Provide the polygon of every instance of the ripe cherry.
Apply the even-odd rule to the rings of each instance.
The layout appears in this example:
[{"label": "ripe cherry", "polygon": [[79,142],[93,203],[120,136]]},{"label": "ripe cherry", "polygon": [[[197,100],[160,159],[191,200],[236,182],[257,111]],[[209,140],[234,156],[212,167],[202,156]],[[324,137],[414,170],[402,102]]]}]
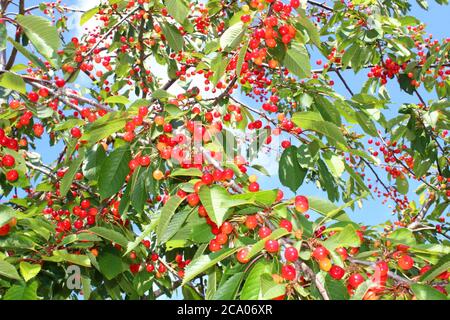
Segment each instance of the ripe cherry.
[{"label": "ripe cherry", "polygon": [[255,192],[259,191],[259,187],[260,188],[258,183],[257,182],[254,182],[250,183],[250,184],[248,188],[250,192]]},{"label": "ripe cherry", "polygon": [[193,207],[197,206],[200,200],[198,195],[195,193],[191,193],[193,194],[189,194],[187,197],[188,204],[192,207]]},{"label": "ripe cherry", "polygon": [[13,156],[9,155],[5,155],[2,160],[2,162],[3,166],[8,167],[13,167],[15,164],[15,160]]},{"label": "ripe cherry", "polygon": [[284,228],[289,232],[291,232],[293,227],[291,222],[289,220],[283,219],[280,222],[280,228]]},{"label": "ripe cherry", "polygon": [[398,262],[398,266],[402,269],[406,271],[411,269],[414,265],[414,260],[408,255],[403,255],[403,256],[399,258]]},{"label": "ripe cherry", "polygon": [[220,250],[221,249],[221,245],[214,239],[212,239],[209,244],[209,249],[211,252],[215,252]]},{"label": "ripe cherry", "polygon": [[144,167],[146,167],[150,165],[150,161],[151,161],[149,156],[143,156],[139,158],[139,164]]},{"label": "ripe cherry", "polygon": [[318,261],[322,260],[323,259],[328,257],[329,252],[325,247],[321,246],[315,248],[312,254],[314,258]]},{"label": "ripe cherry", "polygon": [[245,223],[245,225],[248,229],[252,230],[256,228],[258,224],[257,218],[256,215],[250,215],[252,216],[247,216]]},{"label": "ripe cherry", "polygon": [[270,239],[265,242],[265,249],[270,253],[274,253],[278,252],[279,248],[279,242],[276,240],[270,240]]},{"label": "ripe cherry", "polygon": [[10,225],[8,223],[6,224],[1,227],[0,228],[0,236],[5,236],[9,233],[10,229]]},{"label": "ripe cherry", "polygon": [[65,80],[60,78],[56,80],[55,83],[57,87],[61,88],[65,86]]},{"label": "ripe cherry", "polygon": [[345,274],[345,270],[342,268],[336,265],[334,265],[330,268],[329,273],[330,275],[333,279],[338,280],[342,279]]},{"label": "ripe cherry", "polygon": [[364,282],[364,278],[361,274],[357,273],[355,273],[349,276],[348,282],[351,287],[355,289],[358,288],[359,285]]},{"label": "ripe cherry", "polygon": [[33,92],[29,92],[28,95],[28,99],[32,102],[36,103],[39,99],[39,95],[36,92],[32,91]]},{"label": "ripe cherry", "polygon": [[258,234],[261,239],[263,239],[269,236],[272,232],[270,228],[264,226],[259,229]]},{"label": "ripe cherry", "polygon": [[75,127],[73,128],[72,128],[70,132],[73,138],[80,138],[82,135],[81,130],[79,128]]},{"label": "ripe cherry", "polygon": [[281,269],[281,274],[283,278],[289,281],[292,281],[296,279],[296,268],[291,265],[283,265]]},{"label": "ripe cherry", "polygon": [[298,212],[303,213],[307,212],[309,208],[309,203],[308,199],[304,196],[296,196],[295,199],[295,208]]},{"label": "ripe cherry", "polygon": [[11,170],[6,173],[6,177],[7,181],[12,182],[14,182],[18,180],[19,176],[17,171],[15,170]]},{"label": "ripe cherry", "polygon": [[387,275],[389,270],[388,264],[384,261],[379,261],[376,265],[376,271],[380,274],[378,275],[382,276],[382,277]]},{"label": "ripe cherry", "polygon": [[247,258],[247,257],[249,250],[249,249],[245,247],[245,248],[239,250],[237,253],[236,257],[239,262],[243,264],[245,264],[249,262],[251,260]]},{"label": "ripe cherry", "polygon": [[233,231],[233,226],[230,222],[226,221],[225,221],[220,228],[221,232],[227,235],[231,234]]},{"label": "ripe cherry", "polygon": [[214,180],[214,179],[213,175],[209,173],[204,173],[206,174],[203,174],[201,179],[203,183],[207,184],[205,185],[211,185]]},{"label": "ripe cherry", "polygon": [[299,254],[297,249],[293,247],[289,247],[285,249],[284,255],[286,260],[292,262],[296,261],[298,258]]}]

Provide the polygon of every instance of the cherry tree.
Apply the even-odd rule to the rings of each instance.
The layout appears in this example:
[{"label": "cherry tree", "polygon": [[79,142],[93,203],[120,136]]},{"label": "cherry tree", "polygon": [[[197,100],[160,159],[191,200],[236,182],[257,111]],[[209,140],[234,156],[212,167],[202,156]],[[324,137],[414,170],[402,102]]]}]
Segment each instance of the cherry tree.
[{"label": "cherry tree", "polygon": [[[450,192],[449,148],[450,38],[438,40],[427,33],[426,25],[411,15],[411,1],[397,0],[382,1],[230,0],[189,1],[181,0],[104,0],[87,11],[66,5],[59,1],[36,4],[26,0],[0,0],[0,298],[5,299],[155,299],[164,295],[191,299],[338,300],[349,299],[448,299],[450,258],[448,211]],[[394,215],[382,225],[366,225],[352,221],[349,212],[370,202],[379,202]],[[264,154],[270,163],[278,162],[278,173],[257,162]],[[270,185],[258,182],[265,175],[270,177]],[[416,1],[426,11],[427,0]],[[435,0],[446,10],[447,0]],[[78,278],[71,282],[72,271]],[[316,194],[305,191],[317,188]]]}]

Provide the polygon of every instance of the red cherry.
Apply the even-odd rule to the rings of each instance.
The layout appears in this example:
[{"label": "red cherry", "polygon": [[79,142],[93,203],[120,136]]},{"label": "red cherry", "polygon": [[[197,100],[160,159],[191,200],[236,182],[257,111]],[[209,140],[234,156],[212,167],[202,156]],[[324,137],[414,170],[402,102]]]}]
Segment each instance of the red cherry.
[{"label": "red cherry", "polygon": [[248,248],[243,248],[238,251],[236,257],[239,262],[243,264],[249,263],[250,259],[247,259],[247,257],[249,250]]},{"label": "red cherry", "polygon": [[165,124],[163,127],[163,131],[167,133],[171,133],[173,130],[173,128],[171,124],[169,123]]},{"label": "red cherry", "polygon": [[361,274],[357,273],[355,273],[350,276],[348,280],[349,285],[355,289],[358,288],[359,285],[364,282],[364,278]]},{"label": "red cherry", "polygon": [[276,240],[270,240],[270,239],[265,242],[265,249],[270,253],[274,253],[278,252],[279,248],[279,242]]},{"label": "red cherry", "polygon": [[191,193],[193,194],[189,194],[187,197],[188,204],[192,207],[198,206],[196,205],[198,204],[200,200],[198,195],[195,193]]},{"label": "red cherry", "polygon": [[81,201],[80,205],[82,209],[88,209],[90,206],[91,205],[89,200],[85,199]]},{"label": "red cherry", "polygon": [[209,173],[205,173],[204,175],[203,173],[202,179],[201,177],[203,183],[205,183],[207,185],[211,185],[214,180],[214,179],[213,175]]},{"label": "red cherry", "polygon": [[225,221],[220,228],[221,232],[227,235],[231,234],[233,231],[233,226],[230,222],[226,221]]},{"label": "red cherry", "polygon": [[388,264],[384,261],[381,261],[376,264],[376,271],[378,271],[380,276],[386,276],[388,274],[389,268]]},{"label": "red cherry", "polygon": [[221,245],[214,239],[210,241],[209,246],[210,251],[213,252],[219,251],[221,249]]},{"label": "red cherry", "polygon": [[411,269],[414,265],[414,261],[409,255],[405,255],[401,257],[400,257],[398,261],[398,266],[402,269],[406,271]]},{"label": "red cherry", "polygon": [[74,227],[77,229],[79,229],[83,228],[83,221],[81,220],[76,220],[74,223]]},{"label": "red cherry", "polygon": [[149,166],[151,161],[149,156],[143,156],[139,158],[139,164],[144,167],[145,167]]},{"label": "red cherry", "polygon": [[421,275],[422,275],[429,271],[432,267],[429,265],[425,265],[427,266],[422,267],[419,272],[420,274]]},{"label": "red cherry", "polygon": [[342,278],[345,274],[345,270],[342,268],[336,265],[334,265],[330,268],[329,272],[330,276],[335,279],[338,280],[342,279]]},{"label": "red cherry", "polygon": [[19,176],[17,171],[15,170],[11,170],[6,173],[6,177],[7,181],[12,182],[14,182],[18,180]]},{"label": "red cherry", "polygon": [[281,274],[283,278],[289,281],[291,281],[295,280],[296,276],[296,269],[291,265],[283,265],[281,269]]},{"label": "red cherry", "polygon": [[280,222],[280,228],[284,228],[289,232],[291,232],[293,227],[291,222],[289,220],[283,219]]},{"label": "red cherry", "polygon": [[1,227],[0,228],[0,236],[4,236],[8,235],[8,234],[10,230],[10,226],[8,223],[6,224]]},{"label": "red cherry", "polygon": [[259,229],[258,234],[261,239],[263,239],[269,236],[272,232],[270,228],[264,226]]},{"label": "red cherry", "polygon": [[39,95],[35,92],[33,91],[28,93],[28,98],[30,101],[35,103],[36,102],[39,100]]},{"label": "red cherry", "polygon": [[15,160],[13,156],[9,155],[5,155],[2,160],[2,162],[3,166],[8,167],[13,167],[15,164]]},{"label": "red cherry", "polygon": [[289,247],[285,249],[284,255],[286,260],[292,262],[296,261],[298,258],[299,254],[297,249],[293,247]]},{"label": "red cherry", "polygon": [[60,88],[64,87],[65,85],[65,80],[63,79],[57,79],[55,82],[56,86]]},{"label": "red cherry", "polygon": [[314,248],[313,254],[312,254],[314,258],[318,261],[322,260],[323,259],[328,257],[329,252],[325,247],[321,246]]},{"label": "red cherry", "polygon": [[248,188],[250,192],[255,192],[259,191],[259,187],[260,188],[258,183],[257,182],[254,182],[250,183],[250,184]]},{"label": "red cherry", "polygon": [[303,213],[305,213],[309,208],[309,203],[308,199],[304,196],[296,196],[295,199],[295,208],[298,212]]},{"label": "red cherry", "polygon": [[72,131],[70,131],[73,138],[80,138],[82,135],[81,130],[79,128],[75,127],[70,130]]},{"label": "red cherry", "polygon": [[252,230],[256,228],[258,224],[257,217],[254,215],[250,215],[252,216],[247,216],[245,223],[245,225],[247,228]]}]

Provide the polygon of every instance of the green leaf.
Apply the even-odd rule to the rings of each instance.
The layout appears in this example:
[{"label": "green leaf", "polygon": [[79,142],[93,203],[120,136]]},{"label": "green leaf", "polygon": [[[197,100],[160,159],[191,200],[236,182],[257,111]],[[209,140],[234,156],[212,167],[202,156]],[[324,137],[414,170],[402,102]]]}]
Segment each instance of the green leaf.
[{"label": "green leaf", "polygon": [[247,204],[270,206],[275,202],[278,192],[277,190],[267,190],[263,191],[253,192],[248,192],[240,194],[233,195],[232,194],[230,198],[233,200],[245,200]]},{"label": "green leaf", "polygon": [[404,176],[400,176],[396,178],[396,185],[397,189],[400,193],[405,195],[408,193],[409,187],[408,179]]},{"label": "green leaf", "polygon": [[293,115],[292,120],[295,124],[304,130],[310,130],[315,131],[324,135],[328,138],[329,141],[338,143],[338,146],[347,151],[347,144],[345,139],[342,133],[338,127],[334,124],[330,122],[323,120],[319,113],[313,112],[298,112]]},{"label": "green leaf", "polygon": [[248,50],[249,42],[246,42],[240,50],[236,66],[236,76],[240,76],[242,68],[243,62],[244,64],[246,54]]},{"label": "green leaf", "polygon": [[264,249],[265,243],[268,240],[276,240],[280,238],[289,234],[289,232],[284,228],[281,228],[274,230],[269,236],[261,240],[260,240],[253,245],[252,244],[251,248],[248,253],[246,258],[249,259],[253,258],[255,256],[259,253]]},{"label": "green leaf", "polygon": [[25,48],[19,43],[13,40],[12,38],[8,37],[8,41],[25,57],[30,61],[31,61],[34,66],[46,71],[48,70],[48,69],[44,63],[28,50]]},{"label": "green leaf", "polygon": [[7,31],[6,24],[4,23],[0,23],[0,51],[2,51],[6,49],[7,41],[6,43],[7,37]]},{"label": "green leaf", "polygon": [[101,144],[96,144],[92,149],[87,152],[86,160],[83,165],[82,168],[83,175],[89,180],[97,180],[99,175],[102,163],[104,162],[107,156],[105,150]]},{"label": "green leaf", "polygon": [[350,220],[343,210],[339,210],[340,208],[328,200],[313,196],[308,196],[309,208],[314,211],[324,216],[325,216],[329,215],[334,217],[334,219],[341,221],[348,221]]},{"label": "green leaf", "polygon": [[3,73],[5,74],[0,75],[0,86],[23,94],[26,94],[26,88],[25,81],[19,76],[15,74],[7,72]]},{"label": "green leaf", "polygon": [[20,272],[27,283],[30,279],[31,279],[38,275],[42,267],[40,264],[33,264],[23,261],[19,264]]},{"label": "green leaf", "polygon": [[212,300],[231,300],[235,299],[236,296],[241,283],[244,277],[245,273],[244,272],[240,272],[233,275],[229,278],[221,285],[218,287],[212,298]]},{"label": "green leaf", "polygon": [[158,225],[156,231],[157,236],[159,241],[162,243],[164,233],[165,233],[168,226],[172,218],[180,204],[182,203],[184,199],[176,195],[170,197],[168,201],[165,204],[162,209],[161,214]]},{"label": "green leaf", "polygon": [[126,265],[123,261],[120,252],[116,249],[110,248],[107,250],[102,251],[97,259],[100,271],[108,280],[112,280],[127,269]]},{"label": "green leaf", "polygon": [[259,260],[252,268],[250,272],[247,274],[245,282],[240,295],[240,300],[257,300],[261,299],[261,276],[264,274],[271,274],[272,270],[272,263],[268,261],[264,260]]},{"label": "green leaf", "polygon": [[450,254],[447,254],[439,260],[440,261],[436,264],[429,270],[424,274],[422,276],[420,280],[424,282],[432,281],[434,279],[439,275],[444,272],[450,269]]},{"label": "green leaf", "polygon": [[200,177],[203,175],[202,171],[196,168],[190,168],[186,169],[180,168],[176,168],[178,169],[173,170],[170,175],[172,177],[184,176],[191,177]]},{"label": "green leaf", "polygon": [[22,27],[26,35],[40,54],[41,54],[51,63],[53,67],[58,68],[60,64],[60,60],[57,52],[61,45],[59,34],[56,27],[51,25],[51,22],[45,18],[37,15],[18,15],[16,18],[17,23]]},{"label": "green leaf", "polygon": [[220,46],[224,52],[229,52],[236,48],[241,41],[247,29],[247,27],[245,27],[243,22],[238,22],[230,27],[224,32],[220,38]]},{"label": "green leaf", "polygon": [[263,274],[260,278],[261,286],[261,299],[264,300],[271,300],[275,298],[279,297],[285,294],[286,292],[286,284],[276,284],[271,275],[267,274]]},{"label": "green leaf", "polygon": [[85,12],[81,15],[80,22],[80,26],[82,26],[98,13],[100,8],[99,7],[95,7]]},{"label": "green leaf", "polygon": [[208,255],[203,255],[191,261],[191,263],[186,267],[185,272],[185,276],[183,279],[183,285],[194,279],[196,277],[204,272],[211,267],[217,264],[228,257],[236,252],[239,248],[225,248],[225,249],[212,253]]},{"label": "green leaf", "polygon": [[407,228],[399,228],[401,229],[397,229],[391,233],[387,238],[396,244],[412,245],[416,244],[416,240],[414,235],[412,231]]},{"label": "green leaf", "polygon": [[112,134],[118,131],[123,129],[128,119],[127,113],[123,112],[111,112],[98,119],[85,127],[85,131],[80,140],[84,140],[88,142],[88,144],[92,144],[110,136]]},{"label": "green leaf", "polygon": [[203,206],[204,206],[211,220],[213,221],[220,227],[227,217],[227,213],[230,208],[240,205],[248,203],[246,200],[232,199],[230,195],[225,188],[215,185],[211,187],[205,186],[200,187],[199,196]]},{"label": "green leaf", "polygon": [[66,250],[55,250],[54,252],[53,250],[53,255],[49,257],[43,256],[42,259],[46,261],[57,262],[55,263],[62,262],[68,262],[82,266],[86,267],[90,267],[91,265],[89,257],[86,255],[71,254]]},{"label": "green leaf", "polygon": [[319,48],[321,47],[321,41],[319,32],[316,26],[306,15],[306,11],[298,7],[297,11],[299,14],[297,18],[298,21],[300,26],[305,28],[312,42]]},{"label": "green leaf", "polygon": [[167,22],[161,24],[161,26],[163,33],[167,40],[169,45],[173,50],[177,52],[182,50],[184,45],[184,39],[180,32],[176,27],[176,26]]},{"label": "green leaf", "polygon": [[75,176],[82,162],[84,161],[85,157],[85,150],[86,149],[83,148],[79,149],[79,153],[78,157],[74,160],[72,162],[69,168],[61,181],[60,186],[60,193],[62,197],[65,197],[71,186]]},{"label": "green leaf", "polygon": [[99,178],[98,183],[100,196],[104,199],[108,198],[116,194],[121,188],[129,172],[128,164],[131,159],[131,154],[130,147],[128,144],[123,146],[112,151],[106,159],[103,164],[100,170]]},{"label": "green leaf", "polygon": [[38,296],[37,297],[38,282],[34,282],[29,285],[24,284],[22,285],[15,285],[9,288],[6,292],[3,298],[5,300],[37,300]]},{"label": "green leaf", "polygon": [[130,103],[130,101],[127,97],[121,96],[110,96],[104,100],[105,103],[110,104],[122,104],[126,105]]},{"label": "green leaf", "polygon": [[3,260],[0,260],[0,276],[5,276],[5,277],[17,280],[21,280],[21,278],[16,269],[13,265]]},{"label": "green leaf", "polygon": [[365,295],[370,288],[374,286],[374,283],[372,282],[373,281],[369,279],[367,280],[358,286],[353,295],[351,298],[351,300],[362,300]]},{"label": "green leaf", "polygon": [[103,238],[115,243],[118,244],[123,247],[127,247],[128,243],[128,241],[125,237],[125,236],[118,232],[114,230],[103,227],[93,227],[89,229],[89,232],[92,232]]},{"label": "green leaf", "polygon": [[447,297],[442,293],[436,289],[430,286],[421,284],[411,284],[411,289],[415,295],[418,301],[419,300],[447,300]]},{"label": "green leaf", "polygon": [[166,7],[168,12],[178,23],[183,24],[185,21],[189,13],[189,9],[185,1],[183,0],[165,0],[164,3]]},{"label": "green leaf", "polygon": [[341,230],[341,231],[327,239],[323,244],[329,251],[333,251],[339,247],[357,247],[361,245],[360,240],[357,234],[354,226],[349,224]]},{"label": "green leaf", "polygon": [[302,184],[305,178],[307,173],[307,169],[302,168],[299,163],[297,156],[297,147],[292,146],[284,150],[279,162],[279,177],[280,181],[283,185],[287,187],[295,193]]},{"label": "green leaf", "polygon": [[310,76],[311,72],[311,68],[309,55],[307,50],[305,46],[301,44],[297,43],[293,43],[289,49],[286,52],[283,63],[286,68],[292,73],[300,78],[306,78]]}]

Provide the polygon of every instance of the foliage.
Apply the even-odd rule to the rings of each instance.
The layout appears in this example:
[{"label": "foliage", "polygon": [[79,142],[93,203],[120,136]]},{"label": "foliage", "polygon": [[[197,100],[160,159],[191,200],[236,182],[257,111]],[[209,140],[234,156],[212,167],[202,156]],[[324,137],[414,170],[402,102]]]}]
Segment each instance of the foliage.
[{"label": "foliage", "polygon": [[[198,1],[172,0],[107,1],[79,15],[79,23],[88,29],[81,35],[74,35],[68,17],[81,10],[63,6],[59,1],[28,8],[26,1],[0,1],[0,196],[0,298],[5,299],[155,299],[163,295],[189,299],[366,299],[448,299],[450,268],[448,208],[450,195],[449,143],[450,41],[431,39],[423,23],[410,15],[410,1],[328,1],[329,5],[311,1]],[[347,212],[370,201],[379,201],[391,206],[394,220],[375,226],[353,222]],[[278,176],[254,161],[263,152],[279,163]],[[280,189],[260,190],[258,174],[269,175]],[[351,88],[347,79],[355,74],[367,76],[359,88]],[[299,194],[305,185],[314,185],[327,196]],[[69,280],[74,269],[81,276],[75,288]],[[393,100],[388,93],[391,86],[403,91]],[[45,164],[42,155],[54,152],[54,162]],[[340,80],[345,91],[335,89],[334,82]],[[427,1],[416,2],[426,10]]]}]

